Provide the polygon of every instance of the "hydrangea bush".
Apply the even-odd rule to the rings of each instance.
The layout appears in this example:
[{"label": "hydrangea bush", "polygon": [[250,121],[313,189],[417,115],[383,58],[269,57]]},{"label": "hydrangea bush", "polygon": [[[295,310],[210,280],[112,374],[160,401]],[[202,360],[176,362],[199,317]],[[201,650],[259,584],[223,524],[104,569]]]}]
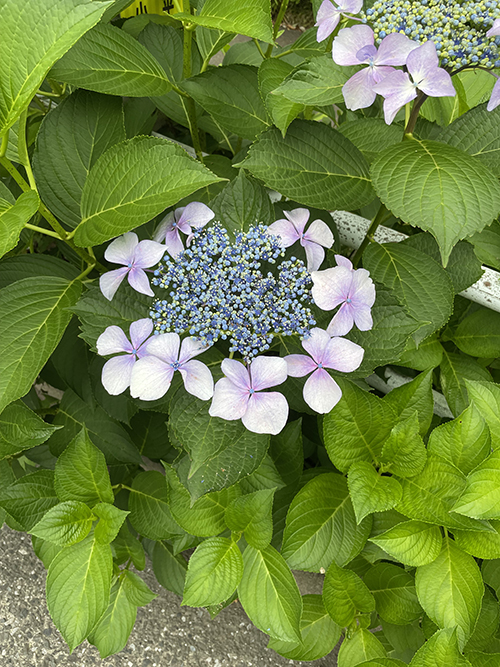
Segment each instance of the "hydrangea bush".
[{"label": "hydrangea bush", "polygon": [[[276,44],[287,0],[272,24],[269,0],[179,0],[144,14],[129,0],[5,0],[0,6],[0,480],[0,520],[12,529],[29,533],[47,572],[47,608],[71,652],[87,639],[106,658],[126,646],[138,609],[156,598],[140,576],[148,555],[160,585],[182,597],[182,604],[207,608],[213,617],[237,599],[253,623],[269,637],[269,648],[291,660],[314,661],[330,653],[341,639],[338,667],[489,667],[500,664],[500,314],[466,298],[486,266],[500,271],[500,2],[313,1],[316,24],[287,48]],[[338,211],[352,212],[372,221],[361,245],[354,252],[342,242]],[[323,578],[323,595],[301,595],[292,571],[314,572]],[[377,243],[375,234],[382,223],[406,235],[402,242]],[[404,382],[393,390],[383,379],[396,367]],[[249,38],[232,44],[235,33]]]}]

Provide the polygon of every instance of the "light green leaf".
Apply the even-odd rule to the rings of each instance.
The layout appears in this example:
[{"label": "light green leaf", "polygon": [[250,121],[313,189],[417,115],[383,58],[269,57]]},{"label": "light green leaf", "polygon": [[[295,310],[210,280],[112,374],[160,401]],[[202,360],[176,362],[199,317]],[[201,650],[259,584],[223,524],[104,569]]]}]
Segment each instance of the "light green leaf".
[{"label": "light green leaf", "polygon": [[275,489],[263,489],[253,493],[247,494],[233,500],[230,505],[226,508],[225,515],[225,520],[228,527],[231,531],[238,532],[244,532],[246,541],[256,549],[265,549],[271,541],[273,532],[272,511]]},{"label": "light green leaf", "polygon": [[[441,551],[442,541],[441,531],[438,526],[434,526],[420,521],[411,520],[397,524],[375,537],[370,537],[369,541],[374,543],[407,566],[416,567],[430,563],[437,558]],[[472,533],[477,536],[477,532]]]},{"label": "light green leaf", "polygon": [[286,485],[277,469],[276,465],[270,455],[266,454],[261,464],[257,470],[249,476],[242,479],[239,483],[242,493],[246,494],[263,489],[283,489]]},{"label": "light green leaf", "polygon": [[467,477],[467,483],[463,492],[453,507],[453,511],[478,519],[500,519],[500,450],[496,450],[476,467]]},{"label": "light green leaf", "polygon": [[372,165],[371,172],[374,186],[379,197],[395,216],[412,225],[431,232],[439,244],[444,266],[446,265],[452,248],[457,242],[490,224],[500,211],[500,186],[497,180],[479,160],[454,147],[432,141],[421,141],[414,138],[387,148]]},{"label": "light green leaf", "polygon": [[127,569],[124,574],[125,584],[125,592],[130,602],[138,607],[147,605],[159,595],[153,593],[143,580],[137,574]]},{"label": "light green leaf", "polygon": [[454,530],[453,532],[457,545],[466,552],[478,558],[487,559],[500,559],[500,521],[496,520],[492,520],[488,523],[493,527],[494,532],[480,533],[470,531]]},{"label": "light green leaf", "polygon": [[172,515],[169,504],[167,484],[163,475],[156,471],[141,472],[134,477],[129,498],[129,505],[130,513],[129,518],[132,525],[138,533],[152,540],[158,540],[170,538],[174,535],[182,534],[183,530],[177,524]]},{"label": "light green leaf", "polygon": [[334,560],[341,567],[351,561],[362,549],[370,532],[372,520],[368,516],[358,527],[351,500],[349,496],[346,478],[335,473],[326,473],[312,479],[295,496],[288,511],[283,539],[282,555],[292,568],[315,572],[319,572],[321,568],[327,569]]},{"label": "light green leaf", "polygon": [[44,421],[27,407],[23,402],[19,400],[7,406],[0,414],[0,460],[9,457],[13,456],[23,451],[39,445],[45,442],[55,430],[62,427],[55,426]]},{"label": "light green leaf", "polygon": [[482,308],[463,319],[452,336],[452,340],[459,348],[463,352],[471,356],[487,358],[500,356],[500,314],[487,308]]},{"label": "light green leaf", "polygon": [[375,599],[362,579],[354,572],[339,567],[333,561],[326,574],[323,586],[323,602],[331,618],[341,627],[348,627],[352,622],[358,611],[368,613],[375,610]]},{"label": "light green leaf", "polygon": [[122,510],[110,503],[99,503],[92,508],[92,512],[100,519],[95,529],[95,539],[102,544],[110,544],[117,536],[121,527],[129,512]]},{"label": "light green leaf", "polygon": [[410,247],[397,243],[388,243],[381,245],[373,243],[369,245],[363,256],[364,267],[370,271],[371,277],[393,291],[395,295],[407,309],[410,314],[422,325],[413,335],[417,344],[446,323],[452,313],[454,292],[451,280],[444,269],[426,254]]},{"label": "light green leaf", "polygon": [[412,381],[399,387],[395,388],[388,393],[384,399],[394,410],[402,421],[406,420],[417,412],[420,435],[424,436],[427,432],[431,424],[433,413],[434,401],[432,391],[432,370],[417,375]]},{"label": "light green leaf", "polygon": [[416,575],[416,588],[420,603],[429,617],[441,628],[453,628],[458,625],[457,634],[460,647],[463,647],[473,631],[479,615],[484,590],[484,586],[480,571],[473,557],[465,553],[449,538],[444,538],[442,550],[438,558],[431,563],[417,568]]},{"label": "light green leaf", "polygon": [[323,431],[325,446],[329,456],[336,468],[346,473],[355,461],[377,462],[380,458],[384,442],[388,438],[395,419],[395,414],[385,401],[374,395],[361,389],[352,382],[338,378],[337,381],[342,391],[342,398],[333,409],[323,420]]},{"label": "light green leaf", "polygon": [[32,536],[32,541],[33,549],[36,555],[42,562],[45,568],[47,570],[53,559],[63,548],[50,542],[48,542],[34,536]]},{"label": "light green leaf", "polygon": [[199,75],[184,81],[181,87],[225,129],[246,139],[253,140],[270,125],[268,115],[258,89],[258,72],[256,68],[247,65],[235,64],[209,70]]},{"label": "light green leaf", "polygon": [[464,474],[468,474],[487,457],[491,450],[491,440],[489,428],[475,404],[473,403],[455,419],[439,426],[432,431],[428,442],[428,450],[442,457],[460,469]]},{"label": "light green leaf", "polygon": [[329,616],[325,609],[320,595],[307,594],[303,596],[303,610],[300,625],[301,643],[297,646],[297,642],[287,642],[274,639],[270,639],[267,648],[272,649],[289,660],[300,660],[309,661],[321,659],[332,651],[339,640],[341,632],[340,628]]},{"label": "light green leaf", "polygon": [[72,651],[88,636],[108,606],[110,594],[112,571],[112,555],[109,545],[99,544],[91,533],[83,542],[62,549],[51,562],[47,577],[47,605],[53,621]]},{"label": "light green leaf", "polygon": [[410,664],[411,667],[470,667],[468,660],[461,654],[458,639],[458,629],[450,627],[437,631],[416,653]]},{"label": "light green leaf", "polygon": [[222,30],[212,29],[201,26],[197,26],[196,31],[196,42],[200,52],[200,54],[204,62],[209,62],[212,57],[220,51],[234,38],[234,34],[226,32]]},{"label": "light green leaf", "polygon": [[142,97],[166,94],[171,88],[164,70],[146,48],[125,32],[109,24],[99,24],[84,35],[66,55],[55,64],[50,73],[51,78],[82,88],[111,95],[134,97]]},{"label": "light green leaf", "polygon": [[500,620],[500,606],[495,596],[488,587],[485,587],[485,592],[482,601],[481,611],[474,631],[467,644],[465,649],[467,653],[470,651],[480,651],[486,649],[497,632]]},{"label": "light green leaf", "polygon": [[491,376],[488,371],[472,358],[463,354],[456,354],[443,348],[443,359],[440,366],[440,377],[442,389],[448,404],[452,413],[457,416],[466,409],[469,404],[467,392],[467,381],[487,381],[491,380]]},{"label": "light green leaf", "polygon": [[390,563],[380,562],[367,572],[364,578],[364,582],[375,598],[377,612],[382,619],[390,623],[398,625],[405,625],[419,618],[423,613],[416,594],[414,577],[403,569]]},{"label": "light green leaf", "polygon": [[107,503],[114,503],[114,497],[104,455],[91,441],[86,430],[83,430],[73,439],[57,460],[55,471],[55,488],[57,495],[61,501],[76,500],[87,504],[92,507],[100,502]]},{"label": "light green leaf", "polygon": [[357,147],[362,152],[369,164],[387,147],[401,142],[402,134],[402,129],[396,125],[387,125],[382,119],[374,118],[365,118],[343,123],[339,126],[339,131]]},{"label": "light green leaf", "polygon": [[397,422],[392,429],[388,438],[383,447],[381,457],[384,462],[384,469],[389,469],[392,473],[401,477],[411,477],[421,472],[426,462],[427,454],[424,443],[418,431],[419,427],[417,413],[415,410],[407,419]]},{"label": "light green leaf", "polygon": [[326,54],[306,61],[298,66],[272,94],[281,95],[292,102],[306,105],[325,106],[343,102],[342,87],[356,70],[350,67],[341,67],[332,60],[331,54]]},{"label": "light green leaf", "polygon": [[11,206],[7,201],[5,208],[1,204],[2,200],[0,200],[0,256],[1,257],[11,250],[17,245],[21,231],[37,211],[40,204],[38,194],[34,191],[30,190],[21,194],[15,204]]},{"label": "light green leaf", "polygon": [[484,382],[465,380],[465,382],[470,399],[478,409],[485,420],[490,430],[491,438],[493,449],[500,448],[500,388],[497,384],[490,382]]},{"label": "light green leaf", "polygon": [[180,555],[174,556],[171,546],[167,543],[159,540],[154,546],[152,560],[154,573],[159,583],[166,589],[175,593],[180,596],[183,596],[184,583],[188,565],[185,559]]},{"label": "light green leaf", "polygon": [[0,507],[5,509],[20,526],[26,531],[30,531],[42,518],[45,514],[59,502],[54,489],[54,473],[50,470],[40,470],[24,476],[0,491]]},{"label": "light green leaf", "polygon": [[381,657],[379,658],[374,658],[374,659],[358,663],[357,667],[407,667],[405,663],[397,659],[391,658]]},{"label": "light green leaf", "polygon": [[281,130],[284,136],[289,125],[305,107],[303,104],[297,104],[292,102],[282,95],[276,93],[276,89],[293,70],[292,65],[276,58],[270,58],[264,60],[259,68],[258,79],[260,93],[269,114],[273,120],[274,124]]},{"label": "light green leaf", "polygon": [[425,637],[420,625],[420,619],[410,624],[403,626],[382,622],[383,633],[385,640],[395,649],[390,653],[394,658],[398,658],[395,665],[401,665],[401,667],[405,667],[408,661],[413,657],[415,653],[425,642]]},{"label": "light green leaf", "polygon": [[26,394],[42,368],[58,344],[71,317],[68,308],[75,304],[81,292],[81,283],[54,277],[26,278],[0,290],[0,412],[11,402]]},{"label": "light green leaf", "polygon": [[0,289],[20,280],[29,277],[52,276],[64,278],[71,280],[75,278],[80,274],[80,270],[70,263],[51,255],[31,254],[27,255],[15,256],[3,259],[0,265]]},{"label": "light green leaf", "polygon": [[338,656],[338,667],[356,667],[367,661],[369,666],[370,660],[385,657],[387,653],[384,647],[377,637],[368,630],[361,627],[349,637],[345,638],[340,648]]},{"label": "light green leaf", "polygon": [[[140,33],[137,40],[151,53],[154,58],[161,66],[166,74],[167,79],[174,84],[180,81],[184,78],[183,71],[183,40],[182,31],[168,25],[161,25],[150,22],[146,26]],[[159,93],[154,92],[150,94],[154,98],[159,96]],[[194,73],[199,71],[195,66],[193,68]],[[192,57],[192,66],[196,65],[195,64]],[[193,48],[192,55],[196,52]]]},{"label": "light green leaf", "polygon": [[112,543],[112,549],[114,558],[117,565],[121,565],[131,559],[134,566],[137,570],[144,570],[145,566],[145,553],[141,542],[135,537],[131,533],[126,522],[120,529],[118,535]]},{"label": "light green leaf", "polygon": [[31,534],[60,546],[68,546],[78,543],[86,537],[91,529],[93,520],[95,519],[92,512],[87,505],[79,501],[68,501],[60,503],[48,511],[43,517],[31,530]]},{"label": "light green leaf", "polygon": [[200,163],[188,156],[184,149],[172,142],[154,137],[139,136],[115,145],[106,151],[91,169],[83,190],[81,204],[82,221],[78,227],[75,236],[75,243],[82,246],[97,245],[150,220],[168,207],[202,187],[221,180]]},{"label": "light green leaf", "polygon": [[81,90],[77,90],[53,109],[44,117],[38,133],[36,147],[33,158],[33,168],[37,184],[42,200],[57,217],[71,228],[75,228],[81,220],[80,204],[83,187],[91,168],[102,154],[109,148],[125,139],[123,108],[122,101],[116,97],[106,96]]},{"label": "light green leaf", "polygon": [[438,367],[442,360],[443,352],[443,348],[436,334],[432,334],[417,346],[411,337],[408,341],[406,349],[398,361],[398,365],[421,371]]},{"label": "light green leaf", "polygon": [[111,2],[100,2],[81,0],[68,0],[62,4],[60,0],[46,0],[43,4],[36,0],[27,0],[22,6],[22,20],[20,20],[20,7],[17,0],[5,0],[0,7],[0,25],[2,25],[2,40],[0,46],[0,61],[7,76],[2,77],[0,85],[0,136],[4,134],[14,123],[33,97],[52,65],[87,31],[97,23]]},{"label": "light green leaf", "polygon": [[243,555],[244,567],[243,577],[238,587],[238,597],[245,611],[255,626],[275,639],[291,642],[301,642],[300,621],[302,610],[302,600],[298,587],[290,570],[282,556],[271,545],[261,551],[247,545]]},{"label": "light green leaf", "polygon": [[352,210],[360,207],[372,200],[374,195],[368,173],[368,165],[362,155],[352,143],[335,130],[321,123],[296,119],[290,126],[284,139],[278,129],[272,129],[265,131],[250,148],[247,158],[237,166],[243,166],[266,185],[298,203],[327,210],[338,209]]},{"label": "light green leaf", "polygon": [[[467,652],[467,658],[471,667],[497,667],[498,664],[500,664],[500,653],[490,653],[488,654],[480,652]],[[469,665],[465,666],[469,667]]]},{"label": "light green leaf", "polygon": [[237,543],[225,537],[212,537],[202,542],[189,559],[182,602],[182,605],[188,605],[192,607],[199,607],[218,604],[228,599],[235,591],[243,575],[243,559]]},{"label": "light green leaf", "polygon": [[97,624],[87,638],[90,643],[97,647],[102,660],[122,650],[126,645],[135,623],[137,614],[137,607],[128,600],[125,590],[126,584],[126,578],[118,578],[112,586],[107,608]]},{"label": "light green leaf", "polygon": [[369,514],[391,509],[401,500],[402,492],[401,485],[395,478],[380,475],[375,469],[372,464],[365,461],[357,461],[350,467],[348,475],[348,486],[358,525]]}]

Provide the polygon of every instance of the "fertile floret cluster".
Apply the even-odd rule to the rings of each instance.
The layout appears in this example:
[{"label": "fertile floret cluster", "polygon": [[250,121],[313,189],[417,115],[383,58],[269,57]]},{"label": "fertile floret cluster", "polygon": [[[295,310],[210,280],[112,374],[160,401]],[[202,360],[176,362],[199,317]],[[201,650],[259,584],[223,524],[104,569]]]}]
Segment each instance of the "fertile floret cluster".
[{"label": "fertile floret cluster", "polygon": [[302,261],[293,257],[277,265],[274,272],[265,271],[265,263],[270,268],[284,252],[280,239],[268,233],[265,225],[257,225],[237,234],[232,243],[226,230],[216,222],[212,227],[195,230],[189,247],[172,259],[167,257],[154,273],[152,284],[169,290],[169,299],[157,299],[153,304],[150,316],[153,320],[156,333],[172,332],[179,333],[187,332],[209,346],[219,339],[230,340],[230,352],[238,351],[247,361],[268,349],[275,334],[291,335],[296,333],[302,338],[308,337],[310,330],[315,324],[310,308],[312,283],[310,274]]},{"label": "fertile floret cluster", "polygon": [[445,66],[450,71],[467,66],[480,66],[486,68],[500,68],[500,40],[498,36],[487,37],[486,33],[500,13],[500,0],[492,0],[477,2],[470,0],[461,0],[453,2],[444,2],[440,0],[377,0],[371,8],[366,11],[363,20],[373,26],[377,47],[386,35],[397,32],[407,35],[411,40],[421,43],[431,40],[435,43],[441,66]]}]

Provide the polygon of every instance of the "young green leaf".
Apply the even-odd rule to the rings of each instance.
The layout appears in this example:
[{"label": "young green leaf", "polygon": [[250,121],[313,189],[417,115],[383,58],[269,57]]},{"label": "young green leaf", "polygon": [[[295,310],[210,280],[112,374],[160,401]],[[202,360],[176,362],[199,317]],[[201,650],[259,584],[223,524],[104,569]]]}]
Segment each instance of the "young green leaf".
[{"label": "young green leaf", "polygon": [[120,509],[112,504],[104,502],[96,505],[92,508],[92,512],[100,519],[95,528],[95,540],[103,544],[110,544],[117,536],[119,531],[129,512]]},{"label": "young green leaf", "polygon": [[462,494],[451,510],[478,519],[500,519],[500,451],[496,450],[470,473],[467,478],[467,483]]},{"label": "young green leaf", "polygon": [[398,625],[405,625],[421,617],[422,611],[415,589],[415,581],[413,575],[401,568],[390,563],[380,562],[370,569],[364,577],[364,582],[375,598],[377,612],[382,619],[390,623]]},{"label": "young green leaf", "polygon": [[432,370],[420,374],[408,383],[393,389],[387,394],[384,400],[391,406],[398,415],[401,422],[411,417],[417,411],[418,420],[420,435],[424,436],[427,432],[430,426],[433,415],[434,401],[432,393]]},{"label": "young green leaf", "polygon": [[153,593],[143,580],[143,579],[133,572],[129,570],[125,570],[123,575],[125,580],[125,592],[128,599],[131,603],[138,607],[147,605],[159,595]]},{"label": "young green leaf", "polygon": [[466,386],[467,381],[488,381],[492,379],[490,373],[474,359],[463,354],[458,354],[449,352],[445,349],[443,351],[443,359],[440,366],[440,377],[442,389],[449,406],[453,414],[457,416],[466,409],[469,403]]},{"label": "young green leaf", "polygon": [[401,477],[413,477],[422,471],[426,461],[427,455],[424,443],[419,433],[418,413],[415,411],[409,417],[396,423],[392,429],[390,434],[383,447],[381,457],[385,468],[390,470],[392,473]]},{"label": "young green leaf", "polygon": [[451,628],[445,628],[438,631],[417,651],[410,664],[410,667],[471,667],[469,662],[462,654],[459,647],[458,634],[458,628],[455,627]]},{"label": "young green leaf", "polygon": [[[442,541],[441,531],[438,526],[414,520],[400,523],[375,537],[370,537],[369,541],[374,543],[405,565],[416,567],[430,563],[437,558],[441,551]],[[475,531],[474,536],[479,535]]]},{"label": "young green leaf", "polygon": [[102,660],[122,650],[126,645],[135,623],[137,614],[137,607],[129,601],[125,591],[126,580],[124,577],[116,580],[111,589],[107,608],[97,624],[87,638],[99,651]]},{"label": "young green leaf", "polygon": [[355,572],[341,568],[332,562],[325,576],[323,588],[323,603],[331,618],[341,627],[349,627],[358,612],[368,613],[375,610],[375,599],[364,582]]},{"label": "young green leaf", "polygon": [[40,204],[40,200],[38,194],[34,191],[30,190],[21,194],[13,206],[4,200],[0,199],[0,258],[14,248],[18,243],[20,234],[25,225],[36,213]]},{"label": "young green leaf", "polygon": [[32,536],[32,541],[33,549],[36,555],[42,562],[46,570],[49,568],[50,564],[56,555],[61,551],[63,547],[59,546],[47,541],[41,539],[35,536]]},{"label": "young green leaf", "polygon": [[55,431],[62,427],[55,426],[44,421],[28,408],[23,402],[19,400],[6,407],[0,414],[0,460],[13,456],[23,451],[39,445],[45,442],[51,435]]},{"label": "young green leaf", "polygon": [[136,531],[149,539],[156,540],[167,539],[176,534],[183,534],[182,530],[173,518],[169,504],[167,484],[163,475],[156,471],[141,472],[134,477],[129,498],[129,507],[130,511],[129,520]]},{"label": "young green leaf", "polygon": [[465,382],[470,399],[478,409],[481,414],[484,418],[490,430],[493,450],[500,447],[500,386],[491,382],[475,381],[466,379]]},{"label": "young green leaf", "polygon": [[338,667],[354,667],[366,663],[370,666],[370,661],[379,658],[387,657],[387,651],[377,637],[368,630],[364,628],[358,628],[351,636],[344,639],[340,648],[338,656]]},{"label": "young green leaf", "polygon": [[443,353],[443,348],[437,337],[437,334],[433,334],[419,344],[418,349],[413,339],[409,339],[406,349],[398,361],[399,365],[421,371],[435,368],[441,364]]},{"label": "young green leaf", "polygon": [[91,529],[93,520],[95,519],[92,512],[87,505],[79,501],[67,501],[58,504],[48,511],[43,517],[30,531],[32,535],[60,546],[70,546],[79,542],[87,536]]},{"label": "young green leaf", "polygon": [[270,544],[273,532],[272,511],[275,489],[263,489],[252,493],[247,494],[233,500],[226,509],[225,514],[225,520],[228,527],[231,531],[238,532],[244,532],[246,541],[256,549],[264,549]]},{"label": "young green leaf", "polygon": [[175,593],[181,597],[183,594],[185,579],[188,565],[185,559],[181,555],[174,556],[171,545],[166,542],[161,541],[157,541],[154,546],[152,558],[153,568],[154,573],[159,583],[166,589]]},{"label": "young green leaf", "polygon": [[381,475],[376,471],[372,464],[365,461],[357,461],[350,467],[348,475],[348,483],[349,491],[358,524],[369,514],[391,509],[401,500],[402,492],[401,485],[395,478]]},{"label": "young green leaf", "polygon": [[495,532],[475,532],[455,529],[453,532],[457,545],[466,552],[478,558],[485,559],[500,559],[500,520],[490,520],[489,523]]},{"label": "young green leaf", "polygon": [[469,654],[469,651],[480,651],[486,649],[497,632],[500,620],[500,606],[495,596],[488,587],[485,587],[485,593],[482,600],[481,611],[473,633],[466,645],[465,651]]},{"label": "young green leaf", "polygon": [[277,93],[276,90],[285,79],[294,69],[290,64],[276,58],[270,58],[265,60],[260,64],[258,76],[260,94],[265,104],[266,108],[274,123],[281,131],[284,136],[289,125],[305,107],[302,103],[299,104],[292,102],[282,95]]},{"label": "young green leaf", "polygon": [[45,514],[59,502],[54,489],[54,472],[50,470],[39,470],[22,477],[0,491],[0,507],[6,510],[19,525],[22,530],[29,531],[40,521]]},{"label": "young green leaf", "polygon": [[145,566],[145,553],[141,542],[131,534],[127,523],[123,523],[117,536],[112,543],[111,546],[113,553],[114,559],[117,565],[121,565],[131,559],[134,566],[137,570],[144,570]]}]

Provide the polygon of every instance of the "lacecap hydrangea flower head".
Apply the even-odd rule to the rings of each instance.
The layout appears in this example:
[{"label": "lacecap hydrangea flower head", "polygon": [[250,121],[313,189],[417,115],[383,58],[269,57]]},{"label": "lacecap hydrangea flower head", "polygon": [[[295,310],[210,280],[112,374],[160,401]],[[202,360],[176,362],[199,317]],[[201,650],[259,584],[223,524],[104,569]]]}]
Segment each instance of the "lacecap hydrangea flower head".
[{"label": "lacecap hydrangea flower head", "polygon": [[[371,308],[375,300],[374,284],[365,269],[354,270],[348,258],[335,254],[337,266],[321,270],[326,250],[332,247],[334,240],[330,227],[322,220],[309,221],[308,209],[298,208],[284,212],[285,217],[268,226],[258,223],[232,236],[206,205],[194,202],[169,214],[158,227],[153,240],[139,241],[136,235],[125,234],[111,243],[105,256],[110,261],[124,264],[116,277],[110,272],[101,278],[101,288],[107,299],[112,299],[124,277],[140,270],[140,280],[129,278],[129,286],[152,297],[151,307],[144,318],[130,325],[130,340],[119,326],[109,326],[97,340],[98,353],[104,356],[115,355],[104,364],[101,381],[108,392],[117,395],[129,388],[132,396],[144,400],[157,400],[168,392],[176,371],[180,374],[185,391],[210,403],[209,415],[228,420],[241,420],[247,429],[257,433],[279,434],[287,422],[289,410],[285,395],[273,389],[286,382],[288,376],[307,377],[303,391],[304,400],[318,413],[328,413],[341,398],[341,390],[327,369],[346,373],[356,370],[362,362],[364,351],[362,347],[343,337],[355,326],[361,330],[372,328]],[[213,346],[228,355],[219,366],[223,376],[214,384],[211,368],[203,361],[203,354]],[[306,354],[279,356],[280,343],[286,336],[301,341]],[[315,316],[317,309],[331,311],[332,319],[326,331],[318,327]],[[294,255],[294,245],[305,252],[306,262]],[[143,280],[149,274],[148,285]]]}]

